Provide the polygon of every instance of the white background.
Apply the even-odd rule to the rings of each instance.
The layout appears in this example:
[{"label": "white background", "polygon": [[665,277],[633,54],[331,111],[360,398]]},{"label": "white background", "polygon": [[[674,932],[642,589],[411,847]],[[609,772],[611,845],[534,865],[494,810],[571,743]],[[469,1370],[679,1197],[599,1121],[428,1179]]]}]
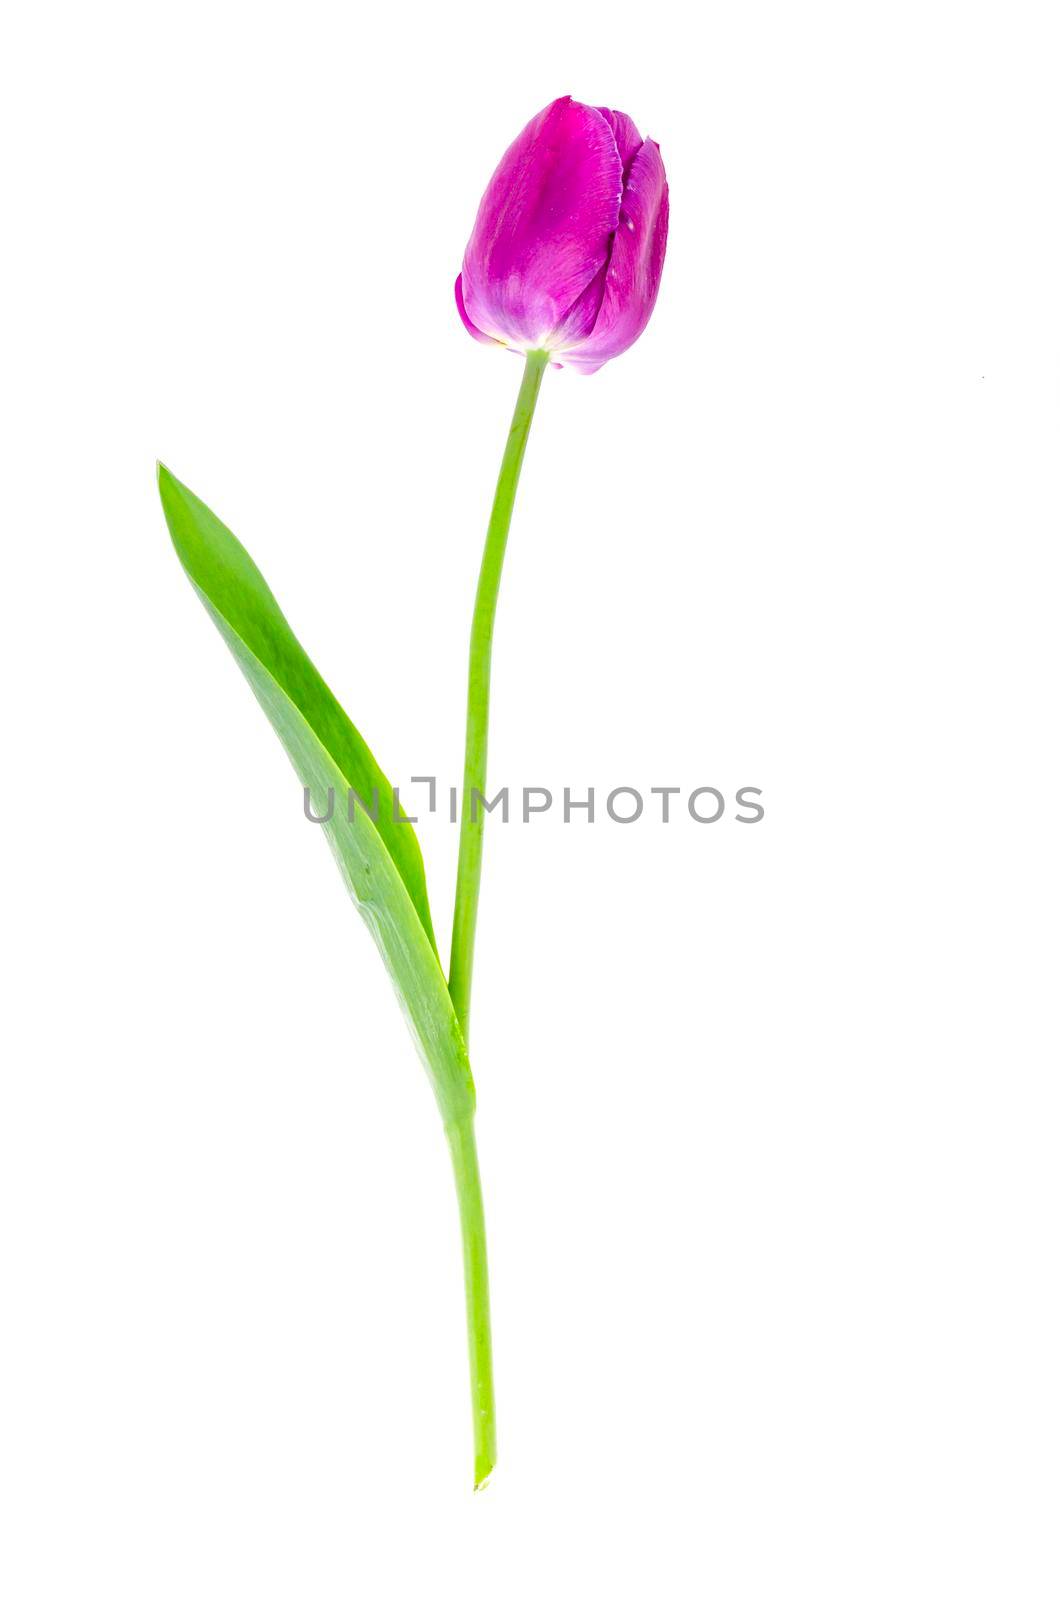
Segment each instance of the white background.
[{"label": "white background", "polygon": [[[4,25],[0,91],[3,150],[4,909],[11,923],[0,1134],[0,1589],[11,1599],[376,1596],[1056,1597],[1059,1587],[1055,727],[1060,119],[1051,5],[975,4],[390,8],[241,6],[26,5]],[[491,783],[763,788],[764,822],[489,825],[473,1040],[492,1257],[501,1462],[488,1493],[473,1497],[457,1221],[440,1122],[390,989],[277,744],[176,564],[155,495],[160,455],[250,546],[298,633],[394,778],[459,776],[467,626],[486,512],[520,368],[461,331],[451,289],[481,189],[505,146],[534,111],[562,92],[627,109],[661,143],[673,189],[670,249],[656,316],[639,346],[593,378],[548,374],[526,465],[498,619]],[[457,831],[439,816],[421,826],[437,924],[447,946]]]}]

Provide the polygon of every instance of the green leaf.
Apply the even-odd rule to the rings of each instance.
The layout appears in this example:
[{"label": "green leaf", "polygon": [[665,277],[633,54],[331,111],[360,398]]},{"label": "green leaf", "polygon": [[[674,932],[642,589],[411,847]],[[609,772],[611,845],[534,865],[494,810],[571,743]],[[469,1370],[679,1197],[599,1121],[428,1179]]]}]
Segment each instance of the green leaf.
[{"label": "green leaf", "polygon": [[374,815],[378,795],[378,831],[401,876],[430,941],[435,948],[423,862],[413,826],[395,809],[393,789],[361,736],[297,640],[262,575],[243,546],[205,504],[159,463],[158,480],[163,507],[176,551],[196,590],[215,608],[309,724],[341,774],[335,804],[346,805],[346,790],[352,788]]},{"label": "green leaf", "polygon": [[[394,821],[392,790],[363,740],[298,643],[256,566],[237,540],[198,498],[159,464],[159,489],[170,533],[184,569],[243,672],[311,796],[315,816],[327,815],[329,788],[335,797],[332,819],[322,825],[346,883],[384,959],[431,1080],[446,1125],[463,1120],[474,1110],[474,1089],[464,1039],[454,1012],[433,940],[421,854],[410,823]],[[346,806],[346,790],[351,787],[371,805],[373,787],[378,787],[380,806],[378,826],[361,806]]]}]

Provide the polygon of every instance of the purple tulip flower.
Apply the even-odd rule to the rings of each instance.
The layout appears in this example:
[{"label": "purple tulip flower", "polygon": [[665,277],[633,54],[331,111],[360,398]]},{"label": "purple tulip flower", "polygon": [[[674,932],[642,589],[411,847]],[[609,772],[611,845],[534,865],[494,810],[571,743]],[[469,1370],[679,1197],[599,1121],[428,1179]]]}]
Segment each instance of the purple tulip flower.
[{"label": "purple tulip flower", "polygon": [[477,339],[523,351],[541,349],[588,374],[631,346],[645,328],[655,304],[665,255],[668,223],[668,185],[658,144],[642,139],[632,119],[624,113],[582,104],[567,97],[557,99],[531,120],[502,158],[482,199],[455,289],[458,309],[468,331]]}]

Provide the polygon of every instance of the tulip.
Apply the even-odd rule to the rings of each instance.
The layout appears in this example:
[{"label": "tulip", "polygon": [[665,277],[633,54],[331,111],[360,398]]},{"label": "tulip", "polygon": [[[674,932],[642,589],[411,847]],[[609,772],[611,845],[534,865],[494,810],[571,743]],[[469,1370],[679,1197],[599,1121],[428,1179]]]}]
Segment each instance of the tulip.
[{"label": "tulip", "polygon": [[[159,491],[177,553],[301,777],[306,815],[323,824],[345,880],[384,958],[435,1091],[453,1166],[462,1242],[473,1438],[474,1486],[481,1489],[495,1468],[497,1447],[485,1214],[475,1130],[476,1091],[468,1052],[473,964],[483,855],[486,784],[492,646],[500,582],[519,478],[544,374],[551,363],[593,372],[640,337],[655,304],[667,241],[668,189],[658,145],[641,137],[628,115],[564,98],[556,100],[531,121],[506,153],[482,201],[455,292],[461,316],[472,335],[525,356],[489,520],[472,616],[458,867],[448,976],[444,973],[433,928],[422,858],[408,819],[368,747],[297,641],[249,554],[208,507],[160,466]],[[622,475],[599,469],[596,502],[605,518],[607,493],[621,493]],[[338,785],[351,803],[336,810],[333,796]]]},{"label": "tulip", "polygon": [[630,347],[645,329],[657,297],[667,242],[668,186],[658,143],[642,137],[627,114],[580,103],[567,96],[554,101],[529,122],[503,157],[483,196],[455,287],[458,311],[473,337],[524,352],[547,351],[552,362],[589,374]]}]

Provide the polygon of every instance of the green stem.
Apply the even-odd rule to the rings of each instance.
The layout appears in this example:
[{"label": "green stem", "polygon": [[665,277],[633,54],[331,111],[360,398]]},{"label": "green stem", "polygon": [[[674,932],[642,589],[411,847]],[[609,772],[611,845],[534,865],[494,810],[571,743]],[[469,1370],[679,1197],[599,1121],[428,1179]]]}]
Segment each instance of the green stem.
[{"label": "green stem", "polygon": [[542,378],[549,361],[548,351],[529,351],[497,483],[478,582],[471,632],[464,776],[458,868],[449,978],[450,995],[466,1041],[468,1037],[473,958],[483,849],[484,813],[480,798],[485,795],[492,637],[501,572],[520,472]]},{"label": "green stem", "polygon": [[450,1124],[446,1130],[450,1148],[459,1204],[462,1237],[474,1440],[474,1488],[483,1488],[496,1462],[496,1431],[491,1342],[489,1293],[484,1214],[473,1119],[469,1117],[464,1121]]}]

